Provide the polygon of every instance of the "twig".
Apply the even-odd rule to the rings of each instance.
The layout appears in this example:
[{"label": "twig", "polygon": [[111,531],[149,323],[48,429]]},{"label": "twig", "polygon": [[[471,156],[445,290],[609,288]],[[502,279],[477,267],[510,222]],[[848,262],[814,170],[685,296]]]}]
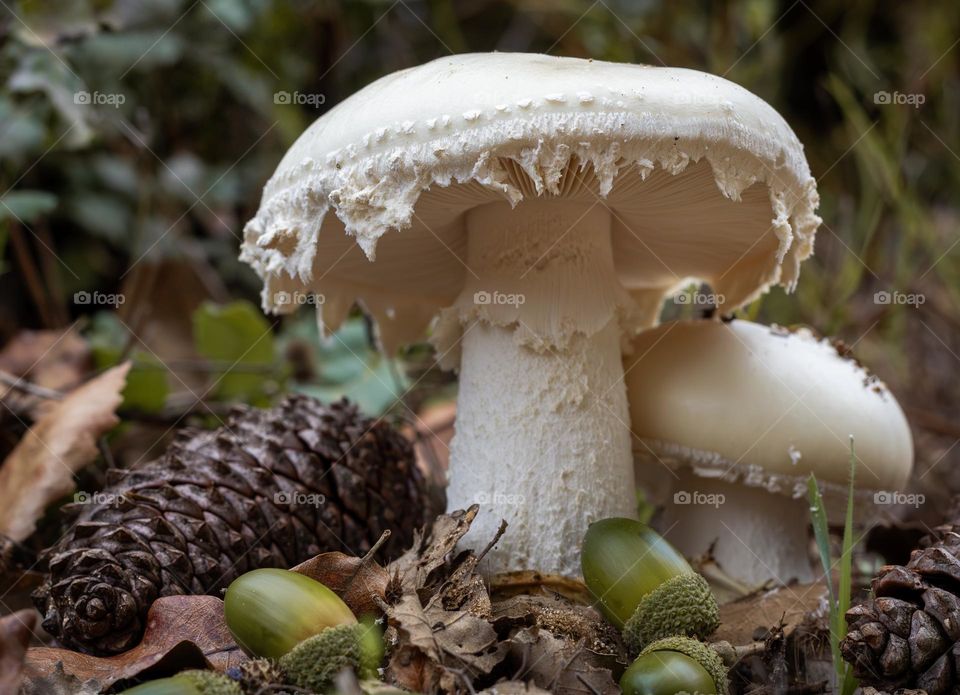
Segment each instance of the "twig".
[{"label": "twig", "polygon": [[60,400],[65,396],[62,392],[35,384],[3,370],[0,370],[0,381],[11,388],[40,398],[52,400]]}]

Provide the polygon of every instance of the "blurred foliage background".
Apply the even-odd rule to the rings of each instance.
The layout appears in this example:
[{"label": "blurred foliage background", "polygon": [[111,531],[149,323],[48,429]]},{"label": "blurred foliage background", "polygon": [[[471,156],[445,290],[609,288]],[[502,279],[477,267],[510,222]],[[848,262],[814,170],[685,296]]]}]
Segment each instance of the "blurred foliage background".
[{"label": "blurred foliage background", "polygon": [[[336,2],[285,0],[5,0],[0,11],[0,292],[0,342],[15,340],[25,330],[73,330],[90,349],[90,370],[132,357],[136,364],[123,407],[127,418],[163,431],[196,418],[208,420],[234,399],[263,404],[292,387],[328,397],[347,391],[371,411],[387,411],[409,383],[417,382],[412,407],[451,381],[430,369],[429,349],[415,348],[394,361],[373,350],[368,323],[359,315],[335,342],[319,340],[310,307],[283,321],[260,314],[258,280],[236,260],[240,231],[258,204],[261,187],[289,145],[320,114],[378,76],[455,51],[526,51],[693,68],[723,75],[761,96],[781,111],[805,144],[822,199],[816,256],[805,264],[796,295],[775,291],[744,312],[762,322],[805,323],[843,340],[895,390],[914,426],[918,447],[917,487],[935,500],[960,487],[960,396],[954,376],[960,367],[960,118],[960,13],[952,3],[889,3],[788,0],[689,2],[606,0],[413,0]],[[922,295],[922,303],[883,302],[876,293]]]}]

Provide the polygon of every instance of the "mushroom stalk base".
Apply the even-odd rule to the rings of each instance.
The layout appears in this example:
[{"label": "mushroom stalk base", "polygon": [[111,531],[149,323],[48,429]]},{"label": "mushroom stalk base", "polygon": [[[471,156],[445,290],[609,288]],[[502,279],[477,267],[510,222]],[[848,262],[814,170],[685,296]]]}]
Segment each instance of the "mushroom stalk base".
[{"label": "mushroom stalk base", "polygon": [[[604,517],[636,515],[636,497],[621,352],[621,332],[616,305],[598,298],[598,288],[616,277],[612,256],[609,213],[600,206],[530,200],[512,210],[505,204],[488,205],[469,213],[469,266],[477,281],[464,290],[474,291],[479,308],[463,326],[456,434],[451,446],[449,509],[480,503],[480,511],[464,541],[464,546],[481,549],[494,538],[502,519],[508,522],[507,532],[485,558],[483,568],[486,573],[530,569],[570,576],[580,575],[580,544],[589,524]],[[570,333],[562,344],[546,342],[532,326],[547,319]],[[483,310],[498,301],[506,287],[517,304],[513,315]],[[601,308],[610,315],[595,329],[585,326],[602,316]]]},{"label": "mushroom stalk base", "polygon": [[666,506],[662,527],[665,537],[687,557],[694,558],[705,555],[713,544],[713,557],[725,573],[751,587],[756,587],[770,580],[783,585],[794,579],[804,583],[814,579],[809,554],[809,506],[805,499],[769,492],[762,488],[700,477],[684,468],[675,484],[673,497]]}]

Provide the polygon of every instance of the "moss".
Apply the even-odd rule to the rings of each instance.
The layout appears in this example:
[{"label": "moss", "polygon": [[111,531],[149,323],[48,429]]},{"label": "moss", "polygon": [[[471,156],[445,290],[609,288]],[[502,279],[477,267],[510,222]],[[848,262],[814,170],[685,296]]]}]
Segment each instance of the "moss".
[{"label": "moss", "polygon": [[632,655],[638,653],[648,644],[656,640],[673,635],[680,635],[705,638],[719,627],[719,611],[717,603],[705,579],[697,573],[685,573],[670,578],[644,597],[631,617],[625,624],[623,634],[625,644]]}]

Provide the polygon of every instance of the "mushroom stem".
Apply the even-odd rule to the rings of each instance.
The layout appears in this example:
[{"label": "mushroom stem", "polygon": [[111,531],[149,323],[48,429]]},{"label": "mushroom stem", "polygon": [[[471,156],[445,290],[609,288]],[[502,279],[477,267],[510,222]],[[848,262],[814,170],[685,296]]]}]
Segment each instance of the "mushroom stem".
[{"label": "mushroom stem", "polygon": [[463,331],[456,433],[451,446],[449,508],[456,509],[480,502],[481,510],[463,544],[482,548],[495,534],[502,518],[509,523],[508,531],[484,561],[486,572],[532,569],[570,576],[579,575],[579,546],[590,522],[610,516],[635,516],[636,504],[627,404],[621,357],[621,308],[611,246],[610,215],[602,206],[558,201],[524,201],[512,210],[504,202],[477,208],[468,215],[470,280],[458,302]]},{"label": "mushroom stem", "polygon": [[808,548],[809,506],[804,498],[793,498],[783,493],[772,493],[761,487],[700,477],[684,468],[675,484],[673,498],[666,506],[663,522],[664,536],[687,557],[703,556],[712,549],[713,558],[726,573],[751,587],[756,587],[773,578],[778,584],[785,584],[794,579],[803,582],[812,581],[813,577]]}]

